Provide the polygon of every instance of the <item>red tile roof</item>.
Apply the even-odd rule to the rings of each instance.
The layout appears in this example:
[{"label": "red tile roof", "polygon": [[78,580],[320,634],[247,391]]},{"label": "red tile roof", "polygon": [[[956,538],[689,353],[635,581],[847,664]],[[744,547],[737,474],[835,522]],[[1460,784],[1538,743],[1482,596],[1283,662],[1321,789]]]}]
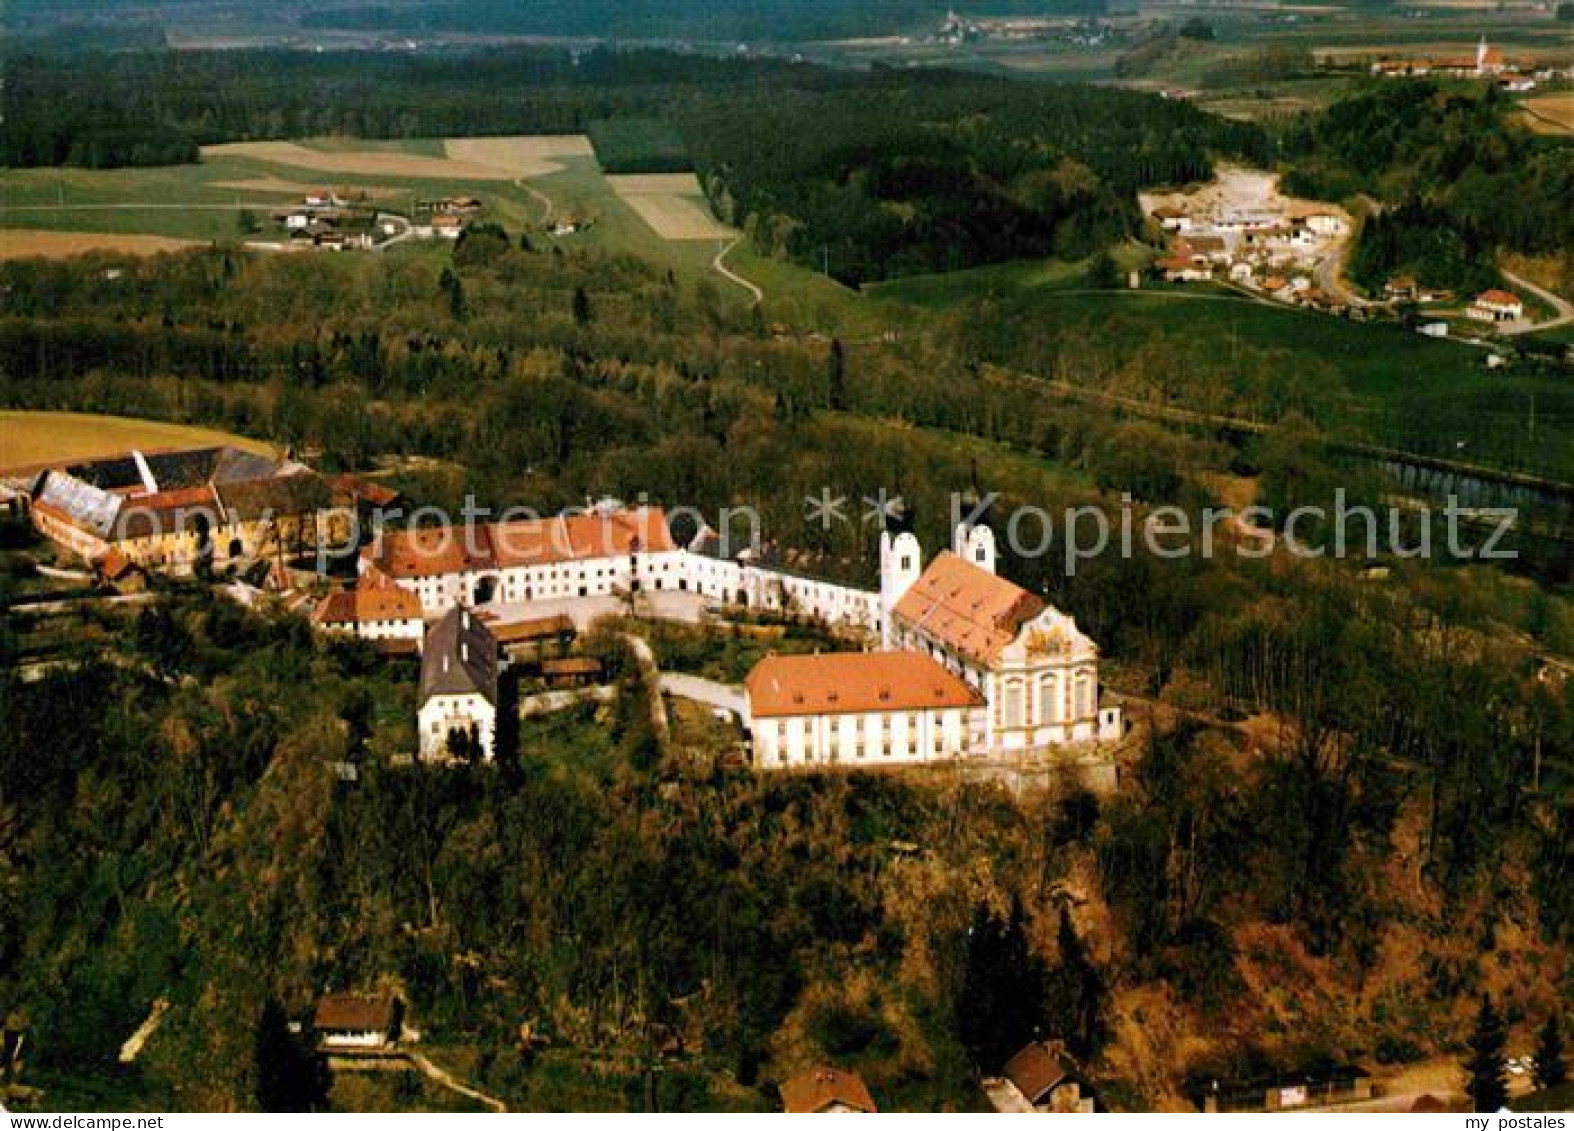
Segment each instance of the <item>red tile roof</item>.
[{"label": "red tile roof", "polygon": [[335,492],[354,500],[362,500],[375,506],[382,507],[392,506],[402,495],[394,489],[349,473],[337,475],[330,483]]},{"label": "red tile roof", "polygon": [[940,553],[894,608],[898,618],[959,654],[987,665],[1016,637],[1021,626],[1044,610],[1045,602],[1018,586],[947,551]]},{"label": "red tile roof", "polygon": [[396,1001],[391,995],[368,995],[342,993],[326,995],[317,1002],[313,1025],[318,1031],[341,1032],[361,1032],[368,1031],[391,1032],[396,1016]]},{"label": "red tile roof", "polygon": [[780,1092],[786,1113],[819,1113],[840,1105],[864,1113],[878,1113],[877,1108],[865,1084],[857,1074],[829,1066],[820,1066],[782,1081]]},{"label": "red tile roof", "polygon": [[428,577],[479,570],[542,565],[604,557],[627,556],[636,552],[660,552],[676,550],[661,508],[643,507],[634,509],[465,527],[426,528],[389,532],[362,553],[375,566],[393,577]]},{"label": "red tile roof", "polygon": [[925,655],[908,652],[770,655],[755,666],[745,682],[754,718],[828,714],[981,707],[983,699],[975,689]]},{"label": "red tile roof", "polygon": [[1033,1042],[1020,1049],[1006,1064],[1004,1073],[1031,1104],[1038,1105],[1057,1086],[1068,1079],[1076,1079],[1076,1066],[1064,1053],[1058,1042]]},{"label": "red tile roof", "polygon": [[355,589],[331,593],[320,605],[314,617],[318,624],[353,624],[394,620],[420,620],[422,616],[421,602],[416,595],[373,571],[364,575]]},{"label": "red tile roof", "polygon": [[499,644],[523,643],[561,636],[575,635],[576,629],[574,621],[564,614],[548,617],[531,619],[503,624],[488,625]]},{"label": "red tile roof", "polygon": [[1520,298],[1515,294],[1499,289],[1490,289],[1478,295],[1476,301],[1483,304],[1512,305],[1522,304]]}]

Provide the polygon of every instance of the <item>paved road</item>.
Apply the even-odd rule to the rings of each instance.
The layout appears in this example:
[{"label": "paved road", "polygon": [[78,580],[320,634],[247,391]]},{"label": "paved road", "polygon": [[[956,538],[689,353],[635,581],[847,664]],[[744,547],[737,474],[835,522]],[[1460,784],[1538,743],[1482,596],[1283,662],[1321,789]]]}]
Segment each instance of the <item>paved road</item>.
[{"label": "paved road", "polygon": [[[582,632],[601,617],[628,615],[630,606],[624,598],[611,596],[535,599],[519,602],[494,602],[481,606],[480,610],[493,615],[498,625],[562,615],[568,616]],[[703,623],[706,599],[695,593],[671,590],[641,592],[635,599],[634,612],[639,615],[694,624]]]},{"label": "paved road", "polygon": [[1358,294],[1345,283],[1343,276],[1343,261],[1349,245],[1343,245],[1318,261],[1314,269],[1314,279],[1318,288],[1339,302],[1352,307],[1368,308],[1381,305],[1371,301]]},{"label": "paved road", "polygon": [[650,701],[649,705],[651,720],[660,741],[664,746],[670,734],[670,729],[666,705],[661,693],[661,674],[652,649],[647,641],[633,633],[623,633],[623,638],[631,647],[641,668]]},{"label": "paved road", "polygon": [[1534,295],[1541,301],[1554,308],[1555,314],[1551,319],[1538,323],[1513,324],[1501,327],[1499,331],[1503,336],[1513,336],[1553,329],[1574,323],[1574,304],[1560,296],[1519,275],[1504,270],[1503,275],[1510,283]]}]

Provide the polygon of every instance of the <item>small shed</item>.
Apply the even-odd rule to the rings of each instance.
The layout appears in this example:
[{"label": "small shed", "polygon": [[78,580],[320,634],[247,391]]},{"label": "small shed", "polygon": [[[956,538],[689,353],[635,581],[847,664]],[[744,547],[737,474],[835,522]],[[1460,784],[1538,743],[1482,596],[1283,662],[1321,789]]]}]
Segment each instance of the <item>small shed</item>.
[{"label": "small shed", "polygon": [[397,1044],[402,1016],[402,1004],[393,994],[334,993],[323,996],[318,1002],[314,1014],[313,1027],[317,1035],[320,1049],[326,1052],[377,1052],[387,1050]]}]

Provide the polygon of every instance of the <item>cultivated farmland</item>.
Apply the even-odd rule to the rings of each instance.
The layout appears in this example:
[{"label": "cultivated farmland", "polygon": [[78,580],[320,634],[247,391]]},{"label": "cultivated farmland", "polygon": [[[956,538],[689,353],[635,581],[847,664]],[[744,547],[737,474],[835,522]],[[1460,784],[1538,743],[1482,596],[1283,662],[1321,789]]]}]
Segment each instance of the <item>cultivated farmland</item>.
[{"label": "cultivated farmland", "polygon": [[733,237],[736,232],[713,217],[695,176],[691,173],[671,173],[616,176],[606,178],[621,200],[631,208],[661,237],[668,240],[713,240]]},{"label": "cultivated farmland", "polygon": [[1561,136],[1574,135],[1574,93],[1565,92],[1538,96],[1524,100],[1521,104],[1526,113],[1528,126],[1537,132]]},{"label": "cultivated farmland", "polygon": [[116,252],[135,255],[147,255],[180,250],[203,245],[197,241],[160,236],[117,233],[16,229],[0,229],[0,260],[36,257],[61,258],[92,252]]},{"label": "cultivated farmland", "polygon": [[503,170],[517,178],[528,179],[547,175],[564,169],[562,158],[589,157],[593,154],[589,139],[582,135],[450,138],[443,146],[449,159],[463,163]]},{"label": "cultivated farmland", "polygon": [[442,156],[431,156],[387,150],[328,150],[316,149],[292,142],[247,142],[203,147],[204,160],[236,156],[326,173],[442,180],[512,180],[517,174],[494,166]]}]

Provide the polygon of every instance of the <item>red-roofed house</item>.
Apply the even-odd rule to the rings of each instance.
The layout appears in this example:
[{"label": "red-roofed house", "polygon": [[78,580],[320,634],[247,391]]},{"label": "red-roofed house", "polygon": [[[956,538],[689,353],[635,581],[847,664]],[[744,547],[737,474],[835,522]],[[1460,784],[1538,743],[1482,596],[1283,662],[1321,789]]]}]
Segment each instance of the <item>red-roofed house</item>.
[{"label": "red-roofed house", "polygon": [[1490,289],[1478,295],[1466,312],[1469,317],[1479,321],[1496,323],[1517,321],[1524,317],[1524,308],[1522,300],[1515,294],[1499,289]]},{"label": "red-roofed house", "polygon": [[685,587],[681,552],[672,540],[664,511],[653,507],[624,508],[608,504],[583,513],[500,523],[387,531],[361,551],[361,570],[377,569],[418,596],[427,614],[439,614],[456,605],[610,596],[628,592],[674,590]]},{"label": "red-roofed house", "polygon": [[828,1066],[817,1066],[783,1081],[780,1089],[784,1112],[794,1114],[849,1113],[876,1114],[878,1110],[863,1080],[855,1073]]},{"label": "red-roofed house", "polygon": [[1001,1084],[1010,1101],[1008,1110],[1047,1113],[1091,1113],[1097,1110],[1095,1096],[1060,1041],[1044,1041],[1027,1044],[1006,1063]]}]

